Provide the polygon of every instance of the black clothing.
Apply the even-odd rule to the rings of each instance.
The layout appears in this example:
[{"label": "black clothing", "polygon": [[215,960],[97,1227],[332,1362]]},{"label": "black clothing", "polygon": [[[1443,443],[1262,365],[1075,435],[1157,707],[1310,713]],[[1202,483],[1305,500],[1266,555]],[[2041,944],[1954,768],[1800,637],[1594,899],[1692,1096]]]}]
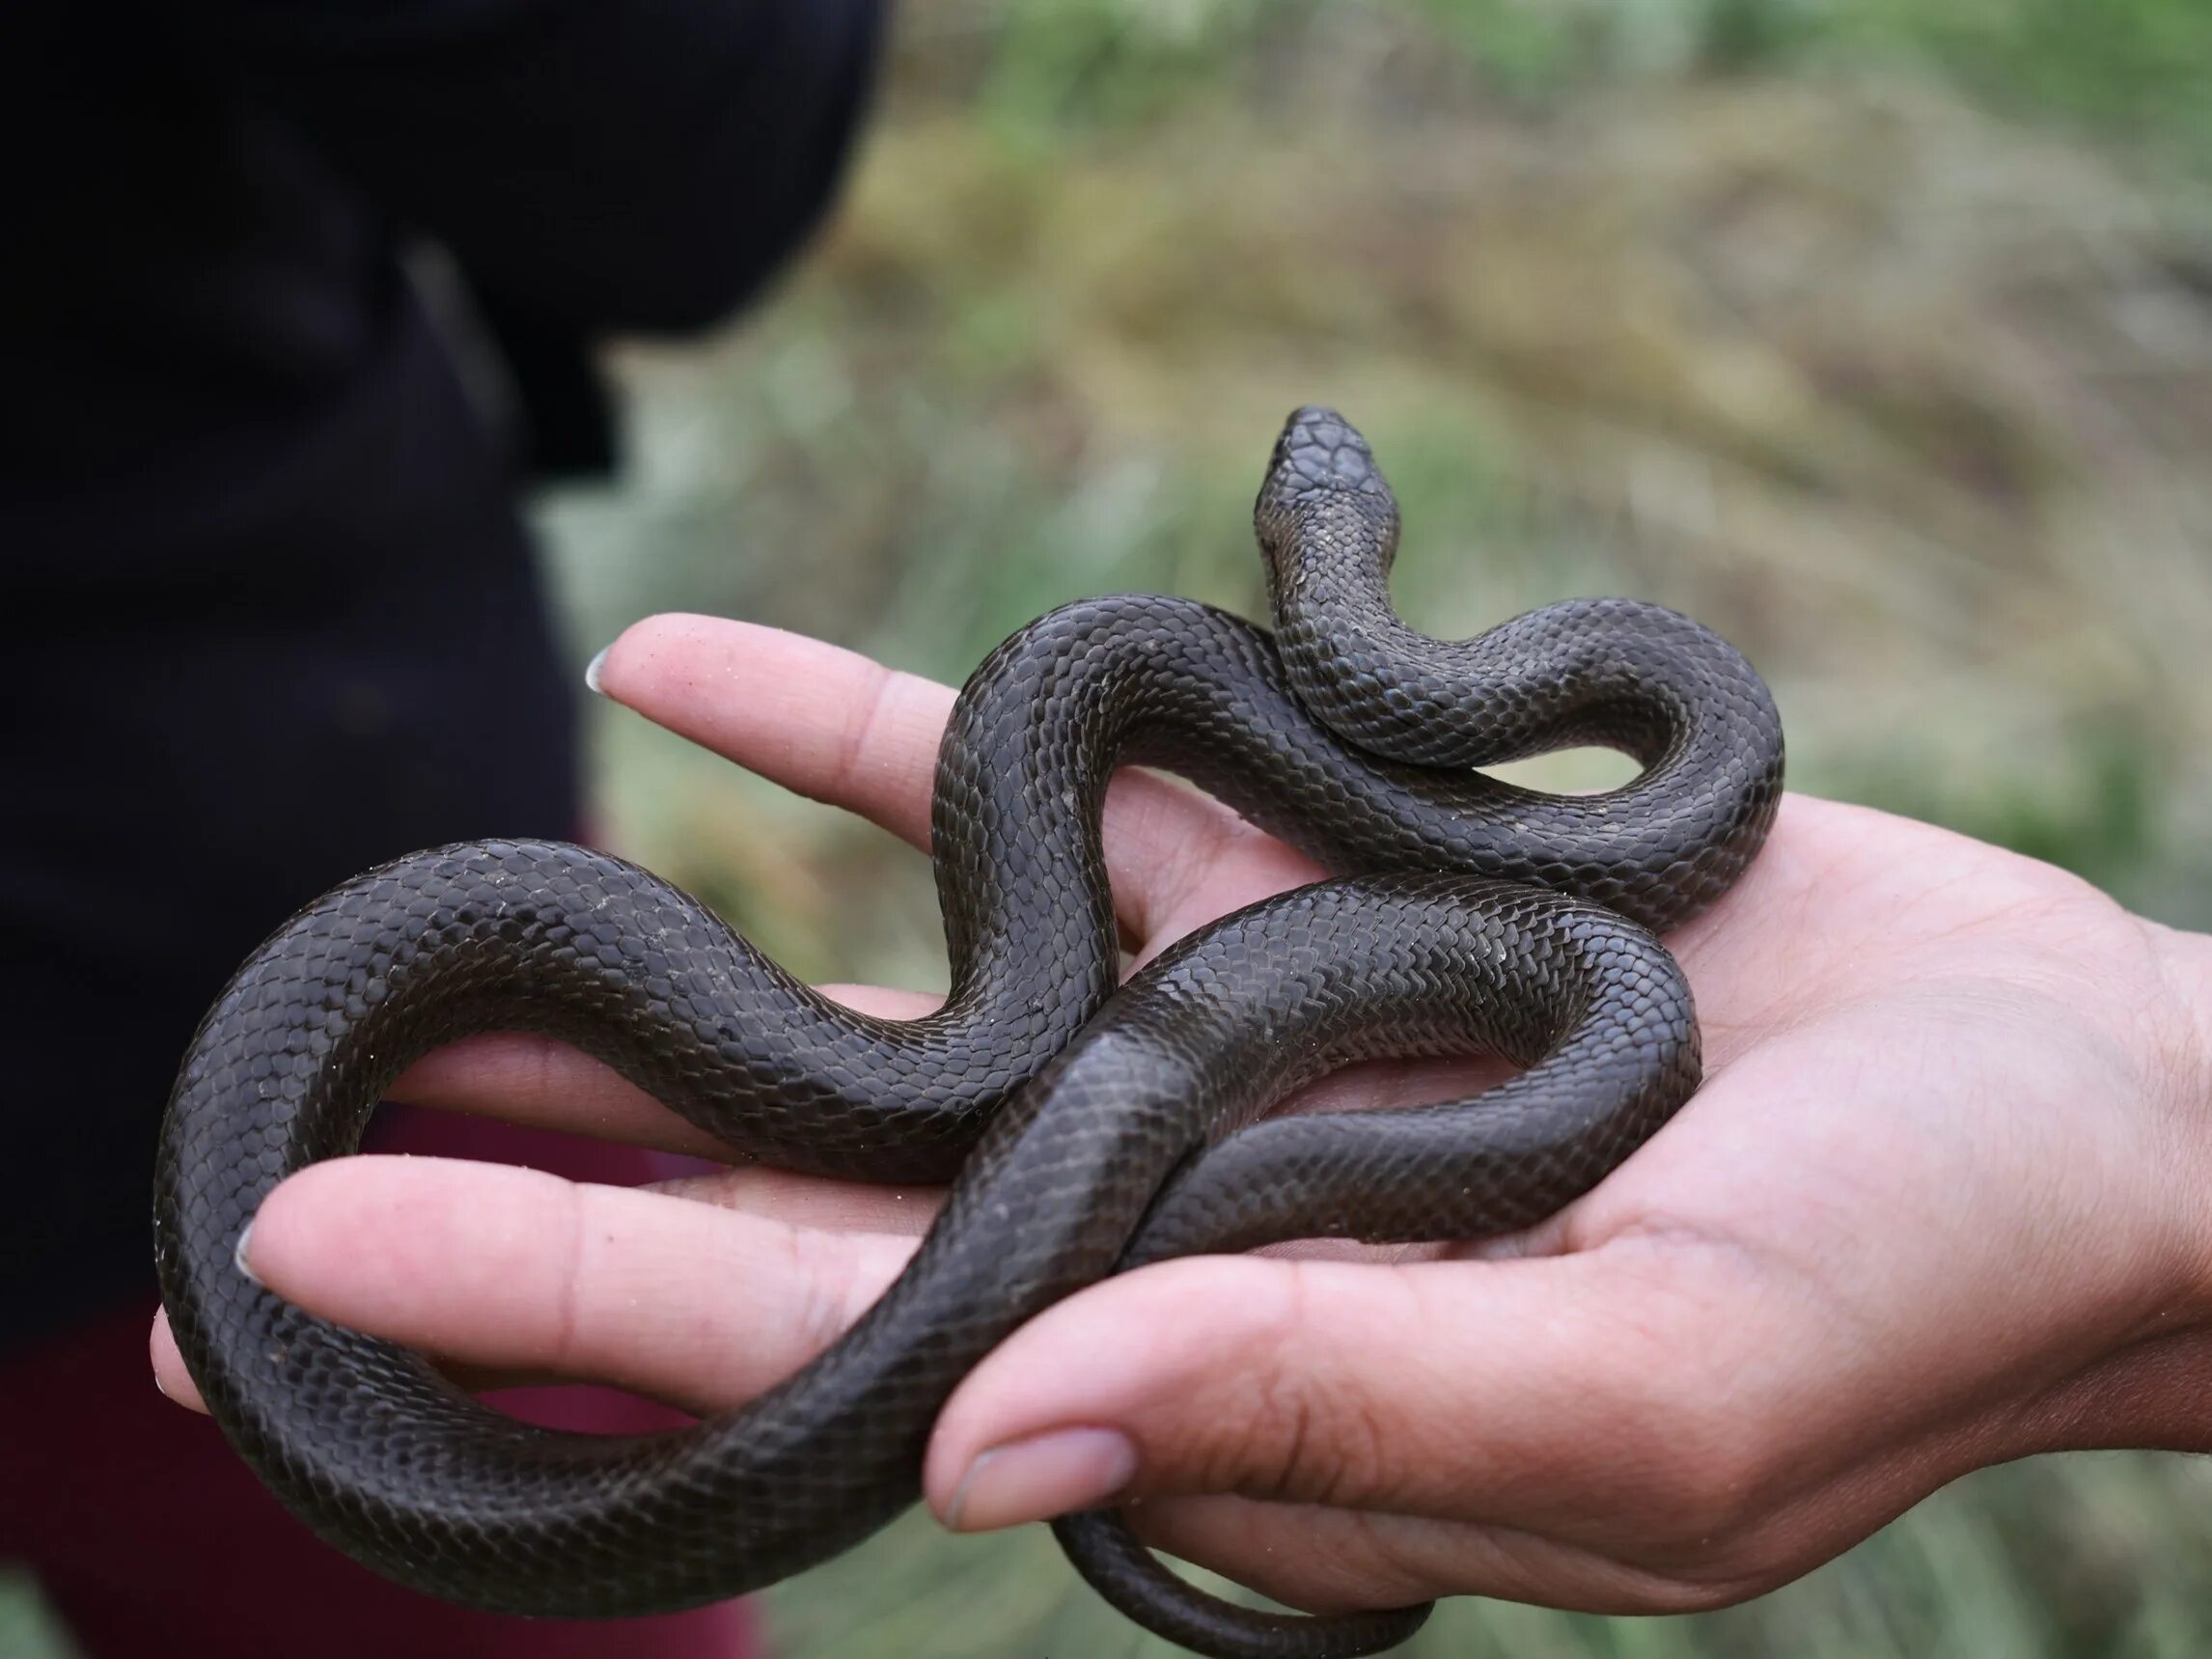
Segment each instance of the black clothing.
[{"label": "black clothing", "polygon": [[573,834],[577,817],[572,705],[513,501],[515,462],[485,429],[396,252],[404,235],[434,236],[482,290],[494,335],[516,345],[513,383],[537,407],[542,461],[594,465],[609,448],[578,343],[604,330],[686,330],[717,320],[756,290],[816,220],[833,189],[865,92],[878,20],[871,0],[235,0],[219,5],[98,9],[0,24],[0,191],[11,226],[0,288],[0,365],[10,396],[0,453],[0,600],[17,669],[0,732],[0,1346],[150,1281],[150,1169],[157,1118],[191,1026],[243,954],[299,903],[362,867],[419,845],[489,834]]}]

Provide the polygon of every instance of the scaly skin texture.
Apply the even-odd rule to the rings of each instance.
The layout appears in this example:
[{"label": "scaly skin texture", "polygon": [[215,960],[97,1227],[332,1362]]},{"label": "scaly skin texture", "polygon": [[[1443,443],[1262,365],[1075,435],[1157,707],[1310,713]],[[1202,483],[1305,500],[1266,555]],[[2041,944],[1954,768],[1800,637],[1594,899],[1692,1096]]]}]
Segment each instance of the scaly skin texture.
[{"label": "scaly skin texture", "polygon": [[[501,1611],[578,1617],[662,1612],[753,1590],[849,1546],[915,1500],[928,1428],[958,1380],[1024,1320],[1120,1265],[1328,1232],[1377,1239],[1459,1238],[1526,1226],[1590,1189],[1695,1089],[1699,1047],[1687,985],[1653,937],[1723,893],[1757,850],[1781,790],[1781,728],[1762,683],[1727,645],[1674,614],[1625,601],[1571,601],[1449,648],[1406,632],[1384,594],[1396,511],[1363,441],[1336,415],[1310,408],[1291,417],[1256,512],[1284,639],[1187,600],[1124,595],[1065,607],[1012,637],[968,681],[939,754],[932,840],[954,978],[942,1011],[908,1023],[857,1015],[802,987],[690,899],[619,859],[553,843],[481,843],[419,853],[358,878],[303,910],[250,959],[207,1015],[180,1071],[156,1166],[156,1258],[178,1344],[224,1432],[293,1510],[355,1558],[425,1591]],[[958,1178],[922,1252],[873,1311],[816,1363],[747,1406],[680,1433],[603,1439],[533,1428],[479,1404],[411,1353],[307,1316],[239,1272],[235,1252],[259,1202],[290,1172],[351,1149],[376,1098],[413,1059],[466,1033],[530,1031],[572,1041],[750,1155],[818,1174],[907,1182]],[[1196,933],[1115,992],[1116,934],[1097,830],[1107,778],[1131,760],[1172,766],[1348,878],[1281,896]],[[1063,1524],[1085,1575],[1134,1617],[1202,1651],[1280,1659],[1373,1651],[1403,1638],[1424,1610],[1298,1620],[1228,1609],[1162,1572],[1105,1516]],[[1489,1052],[1529,1068],[1475,1104],[1255,1122],[1269,1104],[1330,1067],[1375,1055]],[[1606,796],[1552,798],[1448,767],[1594,740],[1626,749],[1645,770]],[[1418,736],[1434,722],[1460,733],[1448,750]]]}]

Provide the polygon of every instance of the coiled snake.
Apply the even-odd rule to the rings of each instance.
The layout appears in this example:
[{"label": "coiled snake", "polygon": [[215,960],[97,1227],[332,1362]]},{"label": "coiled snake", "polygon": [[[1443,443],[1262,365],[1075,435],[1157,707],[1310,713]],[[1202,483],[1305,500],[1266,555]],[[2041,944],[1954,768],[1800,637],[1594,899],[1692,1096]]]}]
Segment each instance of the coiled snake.
[{"label": "coiled snake", "polygon": [[[1689,988],[1649,929],[1677,925],[1725,892],[1756,853],[1776,811],[1783,758],[1778,714],[1762,682],[1731,647],[1673,611],[1615,598],[1557,603],[1453,645],[1412,633],[1389,608],[1397,509],[1363,439],[1332,411],[1298,410],[1277,443],[1256,511],[1279,633],[1186,599],[1129,595],[1074,602],[1014,634],[966,682],[936,766],[932,852],[953,972],[943,1010],[906,1023],[854,1014],[796,982],[694,900],[622,860],[564,843],[489,842],[421,851],[354,879],[303,909],[246,962],[207,1016],[183,1061],[162,1134],[154,1193],[158,1270],[176,1339],[213,1416],[259,1475],[319,1534],[369,1565],[431,1594],[508,1613],[603,1618],[667,1612],[751,1591],[847,1548],[913,1503],[931,1423],[959,1379],[1022,1321],[1104,1274],[1173,1256],[1334,1233],[1379,1241],[1463,1238],[1528,1226],[1589,1189],[1656,1129],[1697,1085],[1700,1053]],[[351,1150],[376,1099],[413,1059],[466,1033],[540,1032],[581,1047],[746,1154],[802,1171],[880,1182],[955,1180],[949,1203],[902,1277],[839,1343],[742,1409],[670,1434],[604,1438],[528,1426],[476,1400],[411,1352],[314,1318],[245,1278],[233,1255],[260,1201],[291,1171]],[[1341,875],[1233,914],[1179,943],[1117,990],[1118,934],[1098,835],[1108,776],[1126,762],[1171,767]],[[1058,1525],[1081,1571],[1131,1617],[1204,1654],[1297,1659],[1372,1652],[1405,1638],[1426,1608],[1314,1619],[1230,1607],[1172,1576],[1103,1512]],[[1420,1109],[1255,1120],[1292,1088],[1360,1057],[1485,1051],[1527,1068],[1475,1100]],[[1471,768],[1593,742],[1643,763],[1632,783],[1592,797],[1535,794]]]}]

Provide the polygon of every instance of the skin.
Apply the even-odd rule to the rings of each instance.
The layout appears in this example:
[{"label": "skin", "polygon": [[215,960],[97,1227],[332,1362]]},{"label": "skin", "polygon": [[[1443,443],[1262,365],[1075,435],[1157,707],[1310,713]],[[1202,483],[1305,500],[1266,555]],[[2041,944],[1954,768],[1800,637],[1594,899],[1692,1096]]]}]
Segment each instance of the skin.
[{"label": "skin", "polygon": [[[1680,1117],[1589,1197],[1529,1233],[1479,1245],[1379,1251],[1321,1247],[1165,1263],[1089,1288],[1028,1325],[967,1378],[939,1420],[926,1462],[926,1502],[961,1531],[1009,1525],[1120,1495],[1158,1545],[1316,1612],[1478,1592],[1609,1613],[1680,1612],[1748,1598],[1812,1569],[1961,1473],[2042,1451],[2097,1446],[2212,1451],[2212,1225],[2201,1200],[2212,1147],[2212,940],[2150,925],[2059,870],[1908,820],[1793,794],[1751,874],[1711,912],[1669,940],[1692,979],[1705,1033],[1707,1082]],[[642,1191],[573,1185],[539,1173],[441,1160],[359,1157],[304,1171],[264,1203],[245,1254],[256,1276],[321,1315],[429,1350],[472,1381],[551,1376],[607,1381],[705,1411],[744,1400],[830,1342],[899,1271],[937,1195],[842,1186],[745,1168]],[[598,671],[604,694],[737,762],[926,844],[930,765],[953,693],[814,641],[733,622],[663,616],[627,630]],[[1321,872],[1189,789],[1124,772],[1107,804],[1108,856],[1127,940],[1141,957],[1218,914]],[[416,1102],[711,1155],[712,1144],[601,1067],[555,1044],[489,1037],[431,1056],[396,1092]],[[1460,1064],[1364,1067],[1330,1080],[1291,1109],[1410,1102],[1462,1092],[1491,1075]],[[165,1393],[199,1405],[164,1323],[154,1325],[152,1361]],[[911,992],[840,987],[851,1004],[897,1016],[927,1006]]]}]

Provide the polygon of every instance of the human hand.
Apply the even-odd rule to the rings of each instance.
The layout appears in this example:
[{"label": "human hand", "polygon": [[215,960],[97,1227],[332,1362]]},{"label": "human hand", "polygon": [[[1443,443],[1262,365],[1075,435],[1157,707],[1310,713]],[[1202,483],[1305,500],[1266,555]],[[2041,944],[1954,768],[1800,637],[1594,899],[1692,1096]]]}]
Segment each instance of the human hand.
[{"label": "human hand", "polygon": [[[940,1416],[926,1472],[931,1507],[972,1530],[1131,1496],[1145,1536],[1298,1605],[1327,1611],[1476,1592],[1609,1611],[1670,1611],[1737,1600],[1796,1576],[1969,1468],[2060,1446],[2212,1446],[2212,1417],[2198,1404],[2211,1362],[2212,1231],[2199,1203],[2212,1092],[2212,945],[2142,923],[2059,871],[1906,820],[1791,796],[1760,859],[1731,896],[1672,940],[1699,995],[1708,1081],[1677,1120],[1590,1196],[1526,1235],[1466,1247],[1197,1258],[1150,1267],[1085,1291],[1032,1322],[978,1368]],[[356,1159],[305,1171],[271,1195],[252,1231],[251,1265],[273,1287],[323,1315],[423,1347],[476,1374],[547,1373],[608,1380],[707,1410],[747,1398],[826,1344],[897,1273],[931,1199],[741,1170],[638,1193],[436,1160]],[[930,764],[951,693],[793,636],[701,619],[660,618],[625,633],[601,671],[609,695],[757,770],[926,843]],[[1202,797],[1140,773],[1123,773],[1108,799],[1108,859],[1129,943],[1146,954],[1214,916],[1319,872]],[[401,1096],[693,1151],[705,1138],[570,1050],[497,1037],[456,1046],[411,1071]],[[1332,1110],[1461,1092],[1469,1067],[1426,1063],[1346,1072],[1316,1092]],[[190,1401],[190,1383],[158,1326],[155,1364],[167,1391]],[[849,988],[845,999],[888,1014],[920,1011],[914,996]]]}]

